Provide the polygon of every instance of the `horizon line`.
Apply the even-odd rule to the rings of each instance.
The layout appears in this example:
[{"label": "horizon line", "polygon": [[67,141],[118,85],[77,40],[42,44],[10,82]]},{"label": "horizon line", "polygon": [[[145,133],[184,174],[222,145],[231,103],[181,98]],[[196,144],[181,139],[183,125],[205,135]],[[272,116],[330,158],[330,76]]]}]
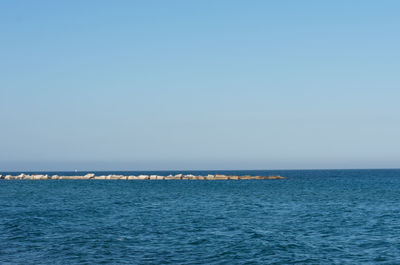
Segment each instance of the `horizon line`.
[{"label": "horizon line", "polygon": [[306,171],[329,170],[385,170],[400,170],[400,168],[393,167],[395,168],[315,168],[293,169],[171,169],[149,170],[22,170],[0,171],[0,173],[9,173],[42,172],[149,172],[172,171],[176,171],[180,172],[191,171]]}]

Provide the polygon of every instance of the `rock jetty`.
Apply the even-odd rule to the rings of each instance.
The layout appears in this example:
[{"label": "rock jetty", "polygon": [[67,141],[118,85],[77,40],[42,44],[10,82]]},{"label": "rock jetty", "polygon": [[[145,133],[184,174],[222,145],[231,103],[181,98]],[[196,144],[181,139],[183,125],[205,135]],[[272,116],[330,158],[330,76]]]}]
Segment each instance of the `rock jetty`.
[{"label": "rock jetty", "polygon": [[0,179],[9,180],[50,180],[48,179],[57,180],[99,180],[253,180],[276,179],[284,179],[287,177],[277,176],[251,176],[247,175],[243,176],[233,175],[224,175],[220,174],[214,175],[202,175],[182,174],[170,175],[166,176],[154,175],[100,175],[98,176],[93,173],[83,175],[63,175],[65,176],[57,175],[28,174],[10,175],[0,175]]}]

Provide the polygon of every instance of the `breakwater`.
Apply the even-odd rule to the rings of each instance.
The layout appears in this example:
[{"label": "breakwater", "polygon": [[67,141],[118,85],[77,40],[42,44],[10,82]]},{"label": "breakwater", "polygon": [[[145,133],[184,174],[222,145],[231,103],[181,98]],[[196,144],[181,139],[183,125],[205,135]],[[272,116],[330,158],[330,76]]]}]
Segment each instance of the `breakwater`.
[{"label": "breakwater", "polygon": [[158,175],[100,175],[98,176],[93,173],[82,175],[65,175],[31,174],[7,175],[0,175],[0,179],[9,180],[58,180],[62,179],[67,180],[109,180],[253,180],[276,179],[284,179],[287,177],[277,176],[253,176],[247,175],[243,176],[235,175],[204,175],[206,176],[187,174],[180,174],[164,176]]}]

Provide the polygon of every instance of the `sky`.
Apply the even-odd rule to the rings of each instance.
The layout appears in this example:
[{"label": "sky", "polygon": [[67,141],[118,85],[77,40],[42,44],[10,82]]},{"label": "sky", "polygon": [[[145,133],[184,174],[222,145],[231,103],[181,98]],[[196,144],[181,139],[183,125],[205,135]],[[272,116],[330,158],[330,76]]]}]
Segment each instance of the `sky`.
[{"label": "sky", "polygon": [[2,0],[0,6],[0,171],[44,170],[124,170],[213,169],[307,169],[330,168],[400,168],[400,1],[342,1],[289,1],[223,1],[151,1],[26,1]]}]

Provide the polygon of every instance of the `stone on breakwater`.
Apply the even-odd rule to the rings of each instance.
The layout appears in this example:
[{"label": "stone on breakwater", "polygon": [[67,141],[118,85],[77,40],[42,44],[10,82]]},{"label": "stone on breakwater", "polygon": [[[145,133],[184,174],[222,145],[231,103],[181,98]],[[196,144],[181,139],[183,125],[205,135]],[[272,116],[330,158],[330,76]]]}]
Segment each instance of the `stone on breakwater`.
[{"label": "stone on breakwater", "polygon": [[286,177],[278,176],[270,176],[265,178],[269,179],[286,179]]},{"label": "stone on breakwater", "polygon": [[88,179],[93,179],[95,176],[96,175],[92,173],[90,174],[86,174],[84,177]]},{"label": "stone on breakwater", "polygon": [[170,175],[167,176],[163,179],[168,180],[172,180],[174,176],[170,174]]},{"label": "stone on breakwater", "polygon": [[197,178],[197,177],[191,174],[187,174],[189,175],[184,175],[183,174],[182,179],[187,179],[192,180]]},{"label": "stone on breakwater", "polygon": [[224,180],[228,179],[228,176],[224,175],[216,175],[213,177],[217,180]]},{"label": "stone on breakwater", "polygon": [[17,180],[19,180],[23,179],[23,175],[15,175],[13,176],[12,174],[11,178]]},{"label": "stone on breakwater", "polygon": [[[37,180],[48,179],[46,174],[46,176],[44,175],[38,174],[36,175],[28,175],[23,177],[24,179]],[[21,175],[23,174],[19,175],[22,177]]]},{"label": "stone on breakwater", "polygon": [[70,180],[74,180],[79,179],[82,177],[80,176],[76,175],[78,176],[60,176],[60,179]]},{"label": "stone on breakwater", "polygon": [[126,176],[120,175],[109,175],[107,179],[115,180],[122,179],[126,179]]},{"label": "stone on breakwater", "polygon": [[145,180],[149,179],[149,176],[147,175],[140,175],[136,178],[139,180]]},{"label": "stone on breakwater", "polygon": [[215,180],[215,175],[207,175],[206,177],[205,175],[205,180]]}]

